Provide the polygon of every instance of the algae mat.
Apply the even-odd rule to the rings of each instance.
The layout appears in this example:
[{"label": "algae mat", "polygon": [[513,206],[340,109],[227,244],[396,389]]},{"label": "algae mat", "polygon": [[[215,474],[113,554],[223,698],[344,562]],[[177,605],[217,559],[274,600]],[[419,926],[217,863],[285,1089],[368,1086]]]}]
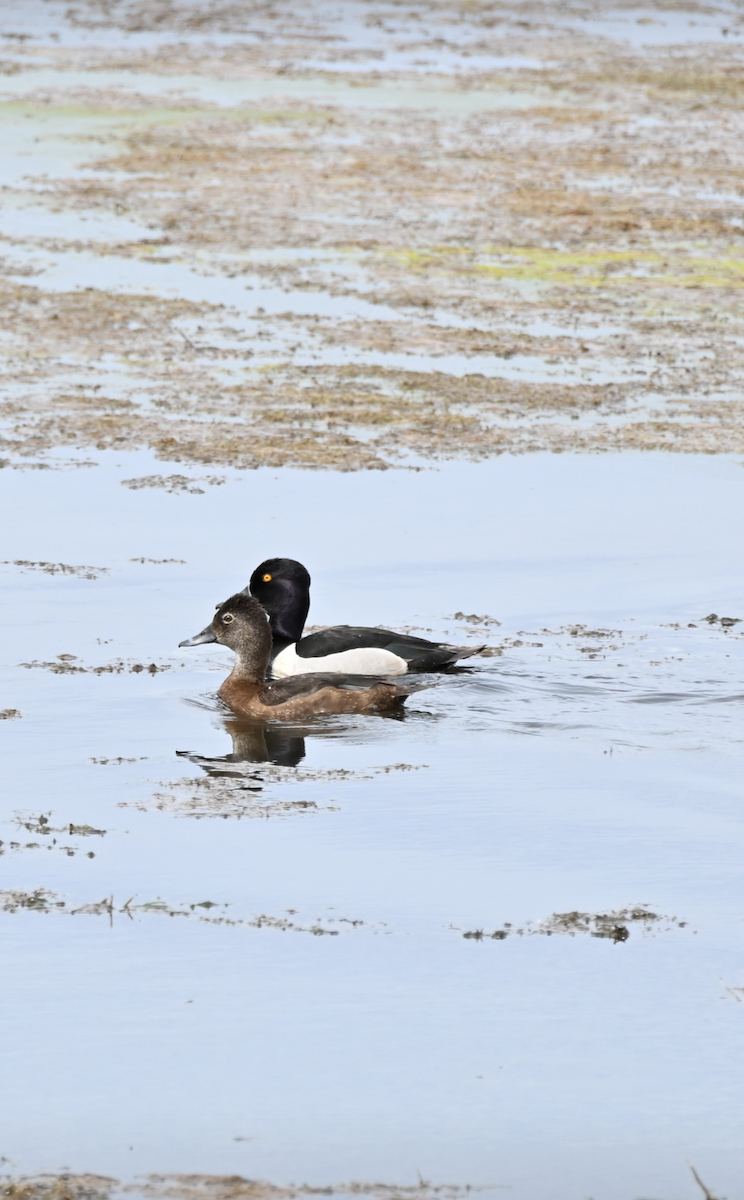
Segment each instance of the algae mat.
[{"label": "algae mat", "polygon": [[534,450],[668,449],[681,452],[742,450],[742,54],[738,8],[725,5],[629,5],[373,4],[348,2],[339,6],[118,4],[41,5],[36,25],[10,4],[0,79],[0,138],[5,147],[0,213],[4,375],[0,451],[11,461],[43,460],[67,448],[148,447],[165,461],[229,465],[370,468]]}]

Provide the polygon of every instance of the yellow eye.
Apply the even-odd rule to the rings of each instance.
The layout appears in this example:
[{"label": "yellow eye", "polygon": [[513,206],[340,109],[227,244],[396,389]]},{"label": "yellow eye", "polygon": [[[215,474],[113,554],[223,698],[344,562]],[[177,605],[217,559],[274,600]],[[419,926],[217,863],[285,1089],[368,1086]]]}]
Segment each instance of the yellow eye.
[{"label": "yellow eye", "polygon": [[272,579],[272,575],[269,573],[267,573],[262,576],[264,582],[270,582]]}]

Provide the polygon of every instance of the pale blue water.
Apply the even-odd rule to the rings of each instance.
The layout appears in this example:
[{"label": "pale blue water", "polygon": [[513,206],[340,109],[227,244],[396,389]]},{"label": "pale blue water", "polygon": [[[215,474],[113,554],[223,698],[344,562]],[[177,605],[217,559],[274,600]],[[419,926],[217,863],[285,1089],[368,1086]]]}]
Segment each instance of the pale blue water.
[{"label": "pale blue water", "polygon": [[[287,471],[255,471],[194,496],[128,490],[118,481],[164,470],[144,455],[101,456],[101,466],[63,472],[2,471],[5,558],[107,567],[110,573],[92,581],[2,566],[3,662],[0,701],[23,715],[0,723],[4,767],[2,889],[48,889],[72,908],[113,895],[115,915],[0,913],[4,986],[0,991],[0,1050],[6,1097],[0,1150],[18,1170],[71,1168],[125,1176],[150,1171],[225,1173],[320,1184],[351,1179],[503,1183],[519,1198],[691,1196],[687,1158],[731,1200],[741,1194],[742,957],[741,636],[698,621],[707,613],[743,617],[741,559],[731,535],[743,502],[744,472],[735,459],[683,456],[528,457],[425,471],[343,475]],[[217,763],[264,790],[243,818],[182,815],[195,789],[174,782],[216,778],[178,751],[213,759],[230,753],[233,743],[208,701],[230,659],[226,650],[176,650],[264,556],[275,553],[299,556],[314,574],[311,620],[414,624],[467,637],[454,612],[489,614],[504,623],[486,635],[507,649],[411,700],[406,720],[329,719],[308,730],[297,772]],[[463,939],[466,930],[518,927],[575,909],[597,913],[639,904],[688,924],[636,929],[624,945],[583,935]],[[230,907],[194,911],[248,922],[261,914],[340,932],[333,936],[119,910],[132,897],[182,908],[207,900]],[[90,667],[120,660],[171,666],[164,673],[58,675],[17,665],[65,654]],[[57,835],[74,857],[12,823],[18,811],[107,830],[105,837]],[[606,639],[557,632],[574,624],[622,632]],[[579,649],[604,643],[618,648],[592,660]],[[133,564],[142,557],[187,559],[185,564]],[[178,798],[159,812],[154,793]]]}]

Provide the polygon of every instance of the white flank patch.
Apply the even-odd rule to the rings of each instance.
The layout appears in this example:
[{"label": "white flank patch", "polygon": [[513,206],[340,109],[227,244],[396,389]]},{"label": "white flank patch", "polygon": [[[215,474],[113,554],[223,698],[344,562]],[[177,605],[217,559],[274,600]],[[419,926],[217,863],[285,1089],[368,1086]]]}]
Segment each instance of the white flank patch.
[{"label": "white flank patch", "polygon": [[272,664],[271,673],[275,679],[303,673],[328,672],[367,675],[394,676],[406,674],[408,668],[406,660],[385,649],[371,648],[360,648],[316,658],[305,658],[296,654],[295,643],[279,653]]}]

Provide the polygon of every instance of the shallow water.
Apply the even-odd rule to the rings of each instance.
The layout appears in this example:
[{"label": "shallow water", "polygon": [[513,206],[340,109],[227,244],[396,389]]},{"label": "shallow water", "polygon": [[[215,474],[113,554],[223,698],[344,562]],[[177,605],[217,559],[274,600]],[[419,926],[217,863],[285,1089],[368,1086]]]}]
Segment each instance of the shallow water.
[{"label": "shallow water", "polygon": [[600,20],[583,19],[574,26],[581,31],[626,43],[633,47],[678,46],[725,42],[729,37],[736,38],[741,37],[741,29],[737,27],[737,8],[725,2],[712,8],[688,12],[671,9],[665,11],[637,8],[624,12],[606,11]]},{"label": "shallow water", "polygon": [[[730,541],[744,486],[738,460],[687,456],[537,456],[431,470],[351,474],[257,471],[185,494],[120,484],[169,471],[146,455],[96,456],[99,464],[69,471],[2,471],[3,509],[16,515],[3,543],[2,618],[7,629],[0,702],[22,716],[0,722],[6,785],[2,805],[2,895],[48,889],[47,913],[21,907],[3,913],[2,1061],[7,1096],[0,1150],[18,1171],[69,1168],[125,1176],[148,1171],[210,1172],[316,1183],[355,1178],[499,1183],[526,1197],[690,1195],[687,1158],[731,1199],[741,1195],[742,989],[741,627],[700,622],[708,614],[743,618],[741,568]],[[504,648],[501,657],[481,658],[411,700],[404,720],[330,718],[262,740],[248,730],[233,741],[212,697],[230,656],[220,649],[176,650],[266,554],[289,553],[307,562],[315,578],[311,620],[411,625]],[[606,914],[639,905],[665,919],[634,924],[625,943],[540,926],[557,913]],[[94,579],[32,567],[33,562],[106,569]],[[122,663],[121,673],[62,673],[32,663],[91,668]],[[463,938],[463,933],[507,931],[505,939]],[[113,897],[109,904],[71,917],[68,911]],[[503,622],[470,625],[457,611]]]},{"label": "shallow water", "polygon": [[[126,93],[161,95],[167,99],[184,101],[190,98],[220,105],[233,105],[262,99],[281,98],[303,99],[362,107],[396,107],[439,110],[460,114],[561,103],[547,89],[521,90],[508,88],[462,92],[452,89],[429,87],[422,83],[365,85],[348,83],[344,80],[304,79],[290,80],[280,79],[218,80],[198,76],[131,74],[125,71],[72,72],[40,67],[34,70],[2,78],[0,82],[0,94],[19,98],[58,88],[113,89]],[[520,65],[507,61],[500,63],[488,59],[488,66],[512,67]]]}]

